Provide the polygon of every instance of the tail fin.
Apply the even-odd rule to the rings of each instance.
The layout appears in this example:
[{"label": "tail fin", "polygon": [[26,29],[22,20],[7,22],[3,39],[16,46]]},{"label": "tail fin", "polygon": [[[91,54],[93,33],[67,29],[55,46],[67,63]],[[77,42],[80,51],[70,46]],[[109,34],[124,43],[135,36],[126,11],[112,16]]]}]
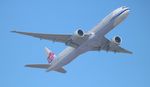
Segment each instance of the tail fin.
[{"label": "tail fin", "polygon": [[56,57],[54,53],[46,47],[45,46],[46,56],[47,54],[47,59],[48,63],[51,63],[54,59]]}]

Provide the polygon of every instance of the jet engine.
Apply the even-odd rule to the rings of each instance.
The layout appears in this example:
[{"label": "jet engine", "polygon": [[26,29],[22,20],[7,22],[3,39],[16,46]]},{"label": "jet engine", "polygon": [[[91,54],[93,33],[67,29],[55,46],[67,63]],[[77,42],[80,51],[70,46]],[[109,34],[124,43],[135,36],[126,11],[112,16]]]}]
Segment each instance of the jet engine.
[{"label": "jet engine", "polygon": [[83,37],[84,36],[84,32],[80,29],[79,29],[75,31],[74,36],[79,37]]},{"label": "jet engine", "polygon": [[116,36],[112,38],[112,42],[118,45],[120,45],[121,41],[122,41],[121,37],[117,36]]},{"label": "jet engine", "polygon": [[75,47],[79,45],[81,42],[82,44],[83,39],[85,35],[85,33],[80,29],[79,29],[75,31],[71,37],[66,43],[66,45],[72,46]]},{"label": "jet engine", "polygon": [[72,37],[72,39],[73,41],[77,39],[82,38],[84,36],[84,32],[80,29],[79,29],[75,31]]}]

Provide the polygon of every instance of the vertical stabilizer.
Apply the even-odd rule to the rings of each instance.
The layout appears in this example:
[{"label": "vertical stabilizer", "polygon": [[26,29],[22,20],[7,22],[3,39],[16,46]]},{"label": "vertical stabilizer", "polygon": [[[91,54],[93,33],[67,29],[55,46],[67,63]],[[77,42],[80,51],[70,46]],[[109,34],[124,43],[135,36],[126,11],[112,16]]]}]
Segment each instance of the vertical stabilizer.
[{"label": "vertical stabilizer", "polygon": [[45,46],[46,56],[47,54],[47,59],[48,63],[50,63],[54,60],[55,56],[55,54],[50,50],[46,47]]}]

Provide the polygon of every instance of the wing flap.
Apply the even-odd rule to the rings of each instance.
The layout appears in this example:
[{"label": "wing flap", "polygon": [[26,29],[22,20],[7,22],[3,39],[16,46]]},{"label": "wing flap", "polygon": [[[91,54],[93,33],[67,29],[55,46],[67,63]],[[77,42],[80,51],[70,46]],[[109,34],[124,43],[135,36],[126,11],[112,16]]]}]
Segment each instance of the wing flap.
[{"label": "wing flap", "polygon": [[132,52],[117,45],[107,48],[103,48],[103,50],[110,51],[117,53],[125,53],[132,54]]}]

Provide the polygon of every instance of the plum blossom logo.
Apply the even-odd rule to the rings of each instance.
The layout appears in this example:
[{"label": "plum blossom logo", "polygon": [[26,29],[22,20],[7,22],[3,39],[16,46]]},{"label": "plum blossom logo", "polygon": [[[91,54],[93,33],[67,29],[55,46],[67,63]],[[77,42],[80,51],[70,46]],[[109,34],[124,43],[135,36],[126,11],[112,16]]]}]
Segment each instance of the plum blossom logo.
[{"label": "plum blossom logo", "polygon": [[50,52],[47,59],[49,64],[50,63],[51,63],[55,56],[55,54],[51,52]]}]

